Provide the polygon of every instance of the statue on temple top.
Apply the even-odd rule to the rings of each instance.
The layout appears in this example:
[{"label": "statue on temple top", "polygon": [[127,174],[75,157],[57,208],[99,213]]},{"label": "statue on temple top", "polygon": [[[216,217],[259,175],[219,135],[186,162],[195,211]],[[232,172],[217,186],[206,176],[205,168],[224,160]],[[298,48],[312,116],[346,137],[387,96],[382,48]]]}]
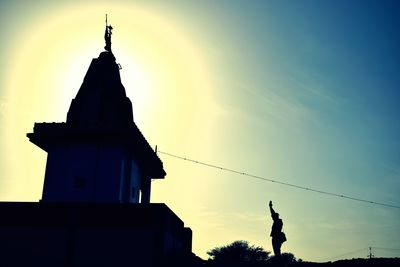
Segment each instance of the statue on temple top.
[{"label": "statue on temple top", "polygon": [[104,48],[105,50],[111,52],[112,54],[111,45],[111,39],[112,31],[113,27],[111,25],[107,25],[107,13],[106,16],[106,24],[105,33],[104,37],[105,41],[106,44]]}]

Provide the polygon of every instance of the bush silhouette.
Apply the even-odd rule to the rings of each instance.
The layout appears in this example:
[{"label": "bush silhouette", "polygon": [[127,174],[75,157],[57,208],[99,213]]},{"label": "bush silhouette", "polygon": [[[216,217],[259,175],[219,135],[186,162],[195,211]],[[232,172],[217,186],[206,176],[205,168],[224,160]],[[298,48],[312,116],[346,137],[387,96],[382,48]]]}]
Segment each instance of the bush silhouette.
[{"label": "bush silhouette", "polygon": [[282,260],[284,263],[289,264],[296,263],[298,261],[302,261],[301,259],[297,260],[295,256],[293,256],[295,255],[289,252],[284,252],[286,253],[282,253]]},{"label": "bush silhouette", "polygon": [[209,261],[210,261],[218,265],[229,265],[233,266],[242,265],[246,265],[264,262],[268,260],[270,252],[266,251],[262,247],[250,246],[247,241],[239,240],[225,246],[214,248],[206,253],[210,256]]}]

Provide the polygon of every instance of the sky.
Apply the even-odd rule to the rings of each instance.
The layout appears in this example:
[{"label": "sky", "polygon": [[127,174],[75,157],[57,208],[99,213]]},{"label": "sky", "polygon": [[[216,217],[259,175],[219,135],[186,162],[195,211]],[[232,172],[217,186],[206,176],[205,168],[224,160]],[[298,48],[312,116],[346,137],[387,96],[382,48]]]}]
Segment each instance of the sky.
[{"label": "sky", "polygon": [[[165,152],[279,181],[393,205],[400,206],[400,60],[399,3],[395,1],[195,1],[0,1],[1,42],[0,47],[0,201],[38,201],[41,197],[46,160],[46,153],[28,141],[25,133],[32,132],[35,122],[62,122],[90,64],[103,50],[104,16],[107,12],[109,22],[114,28],[112,39],[114,56],[121,65],[121,79],[133,104],[134,120],[152,147]],[[368,247],[400,249],[400,209],[358,202],[297,189],[191,163],[159,153],[167,173],[166,179],[153,181],[151,201],[166,203],[193,231],[193,251],[205,260],[207,250],[242,239],[272,251],[269,233],[272,223],[268,209],[268,201],[272,199],[276,211],[280,213],[288,240],[281,249],[305,260],[325,261],[348,257],[366,257]],[[399,257],[399,250],[375,250],[376,257]]]}]

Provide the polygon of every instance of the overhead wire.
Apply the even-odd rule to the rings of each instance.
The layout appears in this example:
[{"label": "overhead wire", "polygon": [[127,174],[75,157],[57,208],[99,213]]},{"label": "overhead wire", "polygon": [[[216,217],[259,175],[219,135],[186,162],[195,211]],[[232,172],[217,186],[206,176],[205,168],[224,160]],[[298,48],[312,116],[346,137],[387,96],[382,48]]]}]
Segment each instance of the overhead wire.
[{"label": "overhead wire", "polygon": [[158,150],[157,149],[157,153],[158,153],[182,160],[201,165],[237,174],[269,182],[291,187],[298,189],[317,193],[346,199],[361,202],[377,205],[393,208],[400,209],[400,206],[396,205],[379,202],[366,199],[363,199],[347,195],[336,193],[326,191],[304,186],[294,184],[280,181],[260,176],[249,173],[228,168],[200,161],[181,156]]},{"label": "overhead wire", "polygon": [[390,251],[400,251],[400,248],[388,248],[376,247],[372,247],[370,248],[376,249]]}]

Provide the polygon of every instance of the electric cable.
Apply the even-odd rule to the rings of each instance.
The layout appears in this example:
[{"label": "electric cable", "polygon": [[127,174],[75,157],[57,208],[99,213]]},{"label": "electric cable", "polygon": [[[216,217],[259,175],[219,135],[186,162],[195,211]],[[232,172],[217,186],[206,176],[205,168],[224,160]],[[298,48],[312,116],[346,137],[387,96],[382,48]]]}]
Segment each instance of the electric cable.
[{"label": "electric cable", "polygon": [[298,189],[304,190],[327,195],[351,200],[361,202],[377,205],[393,208],[400,209],[400,206],[384,203],[374,201],[355,197],[347,195],[330,192],[317,189],[289,183],[276,180],[256,175],[251,174],[247,172],[240,171],[224,167],[213,164],[207,163],[192,159],[165,152],[158,150],[155,152],[165,155],[186,161],[213,168],[245,176],[269,182],[291,187]]}]

